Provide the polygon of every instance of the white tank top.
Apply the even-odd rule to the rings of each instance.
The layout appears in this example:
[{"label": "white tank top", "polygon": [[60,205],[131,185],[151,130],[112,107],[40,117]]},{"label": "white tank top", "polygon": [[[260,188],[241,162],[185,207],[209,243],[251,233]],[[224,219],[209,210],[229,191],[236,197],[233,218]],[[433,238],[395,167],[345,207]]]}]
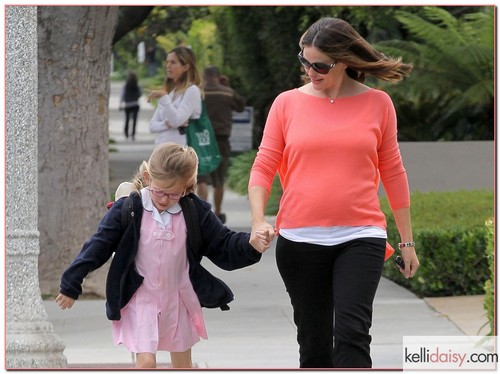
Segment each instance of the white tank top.
[{"label": "white tank top", "polygon": [[288,229],[281,228],[278,234],[289,240],[296,242],[305,242],[318,245],[329,246],[341,244],[349,241],[355,239],[370,237],[387,239],[387,235],[386,230],[376,226],[344,226],[322,227],[313,226],[315,227],[294,228]]}]

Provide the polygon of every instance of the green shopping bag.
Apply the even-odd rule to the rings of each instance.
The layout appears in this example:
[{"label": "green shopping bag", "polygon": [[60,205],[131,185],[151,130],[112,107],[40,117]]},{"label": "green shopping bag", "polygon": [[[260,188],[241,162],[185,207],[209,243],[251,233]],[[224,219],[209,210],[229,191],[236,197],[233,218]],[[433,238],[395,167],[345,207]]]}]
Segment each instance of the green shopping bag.
[{"label": "green shopping bag", "polygon": [[198,175],[206,175],[217,169],[221,162],[222,158],[219,151],[211,122],[208,116],[204,101],[202,101],[202,112],[200,118],[196,119],[190,119],[186,129],[187,143],[190,146],[196,151],[199,160],[198,171]]}]

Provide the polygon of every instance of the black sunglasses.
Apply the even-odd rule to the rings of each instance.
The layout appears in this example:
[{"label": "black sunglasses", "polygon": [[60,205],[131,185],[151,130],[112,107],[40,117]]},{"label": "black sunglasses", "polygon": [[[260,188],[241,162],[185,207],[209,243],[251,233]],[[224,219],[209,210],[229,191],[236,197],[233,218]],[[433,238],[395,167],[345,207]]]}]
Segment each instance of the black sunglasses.
[{"label": "black sunglasses", "polygon": [[299,62],[303,65],[303,67],[307,69],[311,68],[318,73],[323,75],[328,74],[328,73],[332,67],[333,68],[336,64],[336,62],[333,62],[333,63],[329,65],[324,63],[311,63],[303,57],[302,52],[301,50],[298,55]]}]

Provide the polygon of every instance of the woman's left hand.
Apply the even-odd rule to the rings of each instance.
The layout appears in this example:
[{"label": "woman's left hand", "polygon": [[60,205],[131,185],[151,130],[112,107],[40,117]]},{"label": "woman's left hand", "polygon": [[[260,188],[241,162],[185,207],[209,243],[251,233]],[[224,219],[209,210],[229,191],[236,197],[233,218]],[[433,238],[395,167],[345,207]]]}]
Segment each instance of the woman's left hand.
[{"label": "woman's left hand", "polygon": [[407,278],[411,278],[415,275],[420,264],[416,254],[415,247],[406,247],[401,249],[401,255],[404,261],[405,265],[405,269],[399,268],[400,272]]}]

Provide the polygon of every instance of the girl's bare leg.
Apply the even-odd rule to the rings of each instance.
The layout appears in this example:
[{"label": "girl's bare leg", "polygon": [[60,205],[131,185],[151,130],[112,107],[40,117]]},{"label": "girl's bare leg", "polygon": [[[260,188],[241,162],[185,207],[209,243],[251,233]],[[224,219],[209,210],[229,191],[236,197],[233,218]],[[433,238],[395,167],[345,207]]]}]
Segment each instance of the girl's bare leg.
[{"label": "girl's bare leg", "polygon": [[156,368],[156,355],[152,353],[144,352],[142,353],[137,353],[136,356],[136,368]]},{"label": "girl's bare leg", "polygon": [[188,350],[184,352],[171,352],[170,354],[171,356],[172,368],[192,368],[191,349]]}]

